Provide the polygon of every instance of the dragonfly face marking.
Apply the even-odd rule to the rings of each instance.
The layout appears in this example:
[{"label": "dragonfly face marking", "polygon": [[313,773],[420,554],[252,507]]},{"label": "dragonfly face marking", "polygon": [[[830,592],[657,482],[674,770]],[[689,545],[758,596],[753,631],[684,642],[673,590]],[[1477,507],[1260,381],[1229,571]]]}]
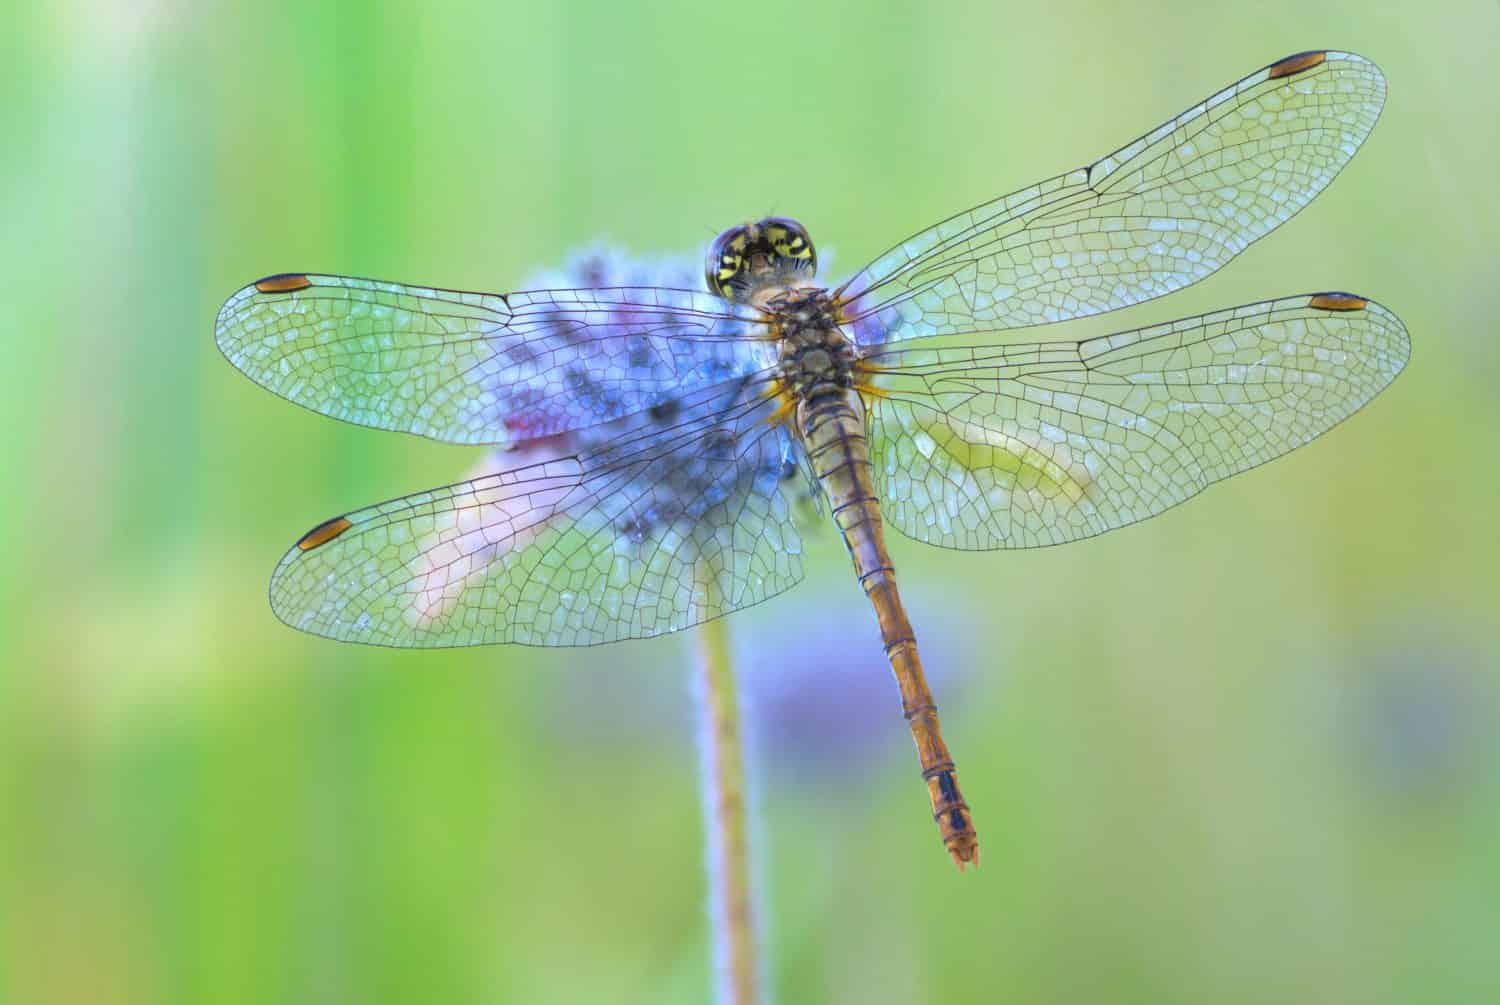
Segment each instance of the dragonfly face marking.
[{"label": "dragonfly face marking", "polygon": [[711,246],[705,261],[705,279],[709,290],[730,301],[745,302],[759,290],[815,275],[817,267],[816,253],[805,228],[793,219],[780,217],[767,217],[757,222],[735,227],[721,233]]}]

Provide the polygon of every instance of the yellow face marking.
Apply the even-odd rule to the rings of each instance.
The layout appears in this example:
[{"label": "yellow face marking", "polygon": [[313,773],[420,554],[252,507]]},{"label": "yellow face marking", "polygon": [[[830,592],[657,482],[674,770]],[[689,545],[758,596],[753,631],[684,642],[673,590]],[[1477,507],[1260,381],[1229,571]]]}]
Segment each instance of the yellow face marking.
[{"label": "yellow face marking", "polygon": [[1324,62],[1326,58],[1326,51],[1299,53],[1285,58],[1272,65],[1268,68],[1268,79],[1277,79],[1294,75]]},{"label": "yellow face marking", "polygon": [[766,236],[775,254],[784,258],[803,259],[811,257],[811,250],[806,240],[799,234],[786,227],[779,225],[773,225],[766,228]]},{"label": "yellow face marking", "polygon": [[353,526],[351,522],[344,517],[340,516],[329,520],[315,527],[304,535],[297,543],[297,547],[304,552],[317,548],[335,539]]},{"label": "yellow face marking", "polygon": [[715,274],[715,280],[720,295],[729,296],[728,284],[744,269],[744,253],[749,243],[749,236],[742,230],[726,241],[720,254],[719,264]]},{"label": "yellow face marking", "polygon": [[1310,300],[1308,306],[1313,308],[1334,311],[1347,311],[1360,310],[1367,306],[1368,301],[1352,294],[1342,293],[1324,293],[1313,296]]},{"label": "yellow face marking", "polygon": [[261,279],[254,284],[257,290],[264,293],[290,292],[307,288],[313,285],[311,281],[306,275],[298,274],[278,274]]}]

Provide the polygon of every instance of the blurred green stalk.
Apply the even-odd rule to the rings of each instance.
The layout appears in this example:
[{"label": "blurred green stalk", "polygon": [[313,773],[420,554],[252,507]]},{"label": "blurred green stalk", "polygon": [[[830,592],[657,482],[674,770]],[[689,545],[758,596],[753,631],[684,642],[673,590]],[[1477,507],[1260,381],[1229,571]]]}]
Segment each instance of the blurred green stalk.
[{"label": "blurred green stalk", "polygon": [[700,626],[697,635],[698,693],[709,892],[709,913],[713,929],[717,995],[719,1005],[756,1005],[760,1000],[747,819],[744,749],[738,690],[725,620],[717,617]]}]

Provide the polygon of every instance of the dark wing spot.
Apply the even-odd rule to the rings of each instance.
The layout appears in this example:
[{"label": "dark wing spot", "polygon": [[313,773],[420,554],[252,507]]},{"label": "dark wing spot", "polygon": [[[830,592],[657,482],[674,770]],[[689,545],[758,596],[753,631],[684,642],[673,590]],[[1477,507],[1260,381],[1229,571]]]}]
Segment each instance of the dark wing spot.
[{"label": "dark wing spot", "polygon": [[296,274],[284,273],[266,277],[254,283],[257,290],[264,293],[272,293],[289,292],[304,289],[313,285],[310,279],[304,274]]},{"label": "dark wing spot", "polygon": [[1328,292],[1315,295],[1310,299],[1308,306],[1317,309],[1336,311],[1350,311],[1363,309],[1368,304],[1367,300],[1356,295],[1343,292]]},{"label": "dark wing spot", "polygon": [[352,527],[352,523],[344,517],[340,516],[324,522],[310,530],[297,542],[297,547],[303,551],[309,551],[321,546],[335,539]]},{"label": "dark wing spot", "polygon": [[1294,75],[1324,62],[1326,58],[1326,51],[1308,51],[1295,54],[1282,59],[1268,67],[1268,78],[1273,80]]}]

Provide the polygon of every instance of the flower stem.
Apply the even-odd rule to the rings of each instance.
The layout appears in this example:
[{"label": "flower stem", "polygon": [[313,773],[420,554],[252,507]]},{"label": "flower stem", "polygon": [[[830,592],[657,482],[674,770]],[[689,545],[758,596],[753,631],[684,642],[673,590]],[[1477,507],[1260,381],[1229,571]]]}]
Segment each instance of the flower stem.
[{"label": "flower stem", "polygon": [[697,695],[700,725],[710,913],[713,934],[718,1005],[757,1005],[760,999],[749,845],[743,740],[738,690],[725,620],[719,617],[700,626],[697,635],[698,679]]}]

